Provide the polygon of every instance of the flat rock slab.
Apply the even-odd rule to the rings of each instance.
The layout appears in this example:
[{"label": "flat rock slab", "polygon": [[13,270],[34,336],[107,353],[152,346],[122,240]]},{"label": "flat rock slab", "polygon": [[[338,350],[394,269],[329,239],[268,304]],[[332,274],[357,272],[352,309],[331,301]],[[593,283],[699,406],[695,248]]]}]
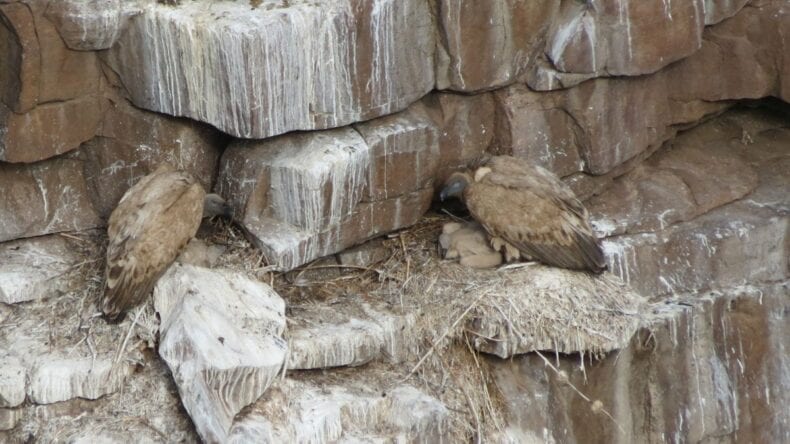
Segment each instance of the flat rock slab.
[{"label": "flat rock slab", "polygon": [[131,19],[127,29],[110,50],[107,58],[137,106],[166,114],[188,117],[208,123],[231,135],[244,138],[263,138],[291,131],[336,127],[402,110],[434,87],[435,30],[429,3],[421,0],[380,0],[361,2],[346,0],[294,1],[285,3],[269,0],[251,4],[248,0],[219,2],[202,0],[185,2],[173,6],[152,2],[138,15]]},{"label": "flat rock slab", "polygon": [[358,366],[379,358],[392,362],[398,362],[406,358],[415,348],[416,338],[410,338],[407,333],[414,324],[414,314],[399,315],[388,311],[385,307],[377,308],[357,297],[347,297],[340,303],[329,306],[316,305],[300,306],[289,305],[289,351],[288,368],[296,370],[316,369],[343,366]]},{"label": "flat rock slab", "polygon": [[10,304],[56,296],[65,292],[71,284],[68,277],[82,259],[80,255],[74,252],[73,242],[59,235],[53,235],[29,239],[0,243],[0,302]]},{"label": "flat rock slab", "polygon": [[386,442],[440,442],[444,430],[448,427],[449,411],[439,400],[409,385],[399,385],[383,392],[373,389],[374,384],[365,385],[353,380],[344,381],[343,385],[332,384],[323,386],[307,382],[288,380],[259,401],[248,415],[238,420],[231,431],[229,442],[234,443],[257,442],[265,443],[292,442],[335,442],[339,441]]},{"label": "flat rock slab", "polygon": [[285,303],[271,288],[262,283],[251,280],[238,272],[216,271],[188,265],[175,264],[158,282],[154,291],[155,307],[161,318],[159,353],[171,369],[184,406],[192,418],[199,434],[207,442],[225,442],[234,417],[243,408],[256,400],[271,384],[285,364],[287,346],[282,337],[285,326]]}]

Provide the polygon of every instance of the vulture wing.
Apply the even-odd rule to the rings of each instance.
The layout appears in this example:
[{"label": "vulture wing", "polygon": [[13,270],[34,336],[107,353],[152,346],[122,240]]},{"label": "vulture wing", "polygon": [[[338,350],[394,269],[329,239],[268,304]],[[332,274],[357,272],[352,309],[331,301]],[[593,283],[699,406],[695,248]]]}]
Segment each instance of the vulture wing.
[{"label": "vulture wing", "polygon": [[502,238],[526,254],[547,264],[572,269],[587,269],[598,273],[606,269],[603,253],[590,226],[586,210],[570,189],[555,176],[543,168],[530,165],[522,160],[506,156],[499,156],[492,159],[487,166],[492,170],[479,181],[466,188],[465,200],[470,211],[492,236]]},{"label": "vulture wing", "polygon": [[142,179],[127,191],[110,217],[108,225],[109,244],[107,250],[106,283],[102,307],[105,314],[113,318],[122,312],[140,304],[151,291],[156,282],[195,234],[201,222],[205,192],[193,177],[186,173],[161,168]]}]

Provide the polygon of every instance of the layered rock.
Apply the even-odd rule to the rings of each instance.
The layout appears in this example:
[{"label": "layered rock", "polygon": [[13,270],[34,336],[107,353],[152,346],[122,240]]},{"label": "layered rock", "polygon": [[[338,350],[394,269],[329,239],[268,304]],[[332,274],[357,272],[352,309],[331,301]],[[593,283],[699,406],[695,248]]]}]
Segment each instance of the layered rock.
[{"label": "layered rock", "polygon": [[[449,411],[439,400],[409,385],[403,384],[397,385],[383,392],[371,389],[369,382],[361,378],[346,381],[341,385],[327,383],[322,385],[290,381],[265,395],[250,413],[235,423],[229,439],[232,443],[259,442],[326,442],[363,440],[436,442],[442,440],[448,427]],[[367,377],[379,379],[374,375]]]},{"label": "layered rock", "polygon": [[209,442],[224,442],[227,438],[235,415],[243,408],[256,400],[269,386],[285,364],[287,347],[281,336],[285,327],[284,302],[268,285],[248,279],[239,273],[215,271],[187,265],[173,265],[157,284],[154,291],[155,307],[161,318],[159,353],[171,369],[184,405],[202,438]]},{"label": "layered rock", "polygon": [[72,51],[62,41],[55,26],[44,15],[44,4],[40,2],[0,4],[0,39],[4,63],[0,72],[0,162],[34,162],[76,149],[80,144],[93,136],[102,116],[102,104],[98,90],[102,81],[101,70],[95,53]]},{"label": "layered rock", "polygon": [[[533,439],[568,442],[661,442],[670,437],[691,442],[732,438],[749,442],[775,442],[787,439],[788,413],[781,406],[788,402],[786,387],[790,384],[785,339],[789,333],[786,317],[789,287],[785,283],[765,286],[733,288],[710,294],[680,296],[682,302],[656,305],[654,319],[635,336],[627,347],[598,361],[587,361],[578,357],[526,355],[510,361],[492,362],[494,379],[506,407],[508,427],[501,438],[524,442]],[[578,395],[577,390],[587,396],[587,400]]]},{"label": "layered rock", "polygon": [[120,98],[112,97],[96,136],[81,147],[78,154],[82,162],[82,173],[88,185],[90,199],[96,211],[104,218],[108,217],[124,193],[143,176],[153,171],[162,163],[168,163],[178,169],[192,173],[208,192],[212,188],[221,149],[226,143],[223,137],[209,127],[192,121],[165,116],[139,110]]},{"label": "layered rock", "polygon": [[73,283],[67,278],[75,272],[83,258],[74,251],[75,243],[59,236],[46,236],[28,240],[19,240],[0,244],[0,303],[10,304],[58,296],[68,291]]},{"label": "layered rock", "polygon": [[231,145],[223,156],[218,188],[220,193],[228,198],[236,210],[236,217],[252,236],[256,245],[263,250],[270,262],[284,269],[289,269],[319,257],[334,253],[378,234],[413,224],[428,207],[433,193],[432,182],[437,166],[438,144],[435,127],[421,107],[417,106],[404,113],[348,128],[316,133],[299,133],[259,142],[238,142]]},{"label": "layered rock", "polygon": [[706,124],[677,138],[672,149],[654,156],[643,166],[617,180],[598,197],[590,200],[594,223],[602,235],[612,236],[603,241],[611,270],[645,294],[653,296],[706,289],[713,285],[730,286],[745,282],[768,282],[786,279],[790,252],[788,202],[790,191],[787,173],[790,169],[786,145],[790,140],[790,132],[782,120],[755,128],[755,113],[738,113],[728,118]]},{"label": "layered rock", "polygon": [[30,165],[0,164],[0,188],[8,191],[0,194],[0,241],[3,241],[65,231],[75,231],[97,227],[102,223],[91,203],[87,185],[82,174],[83,163],[73,156],[66,156]]},{"label": "layered rock", "polygon": [[429,2],[417,0],[344,1],[298,2],[284,8],[280,2],[266,1],[251,7],[248,1],[221,2],[185,2],[175,7],[152,3],[135,17],[110,52],[108,59],[137,106],[172,115],[189,117],[212,124],[226,133],[245,138],[262,138],[297,130],[329,128],[369,119],[401,110],[431,90],[434,84],[433,57],[435,45]]}]

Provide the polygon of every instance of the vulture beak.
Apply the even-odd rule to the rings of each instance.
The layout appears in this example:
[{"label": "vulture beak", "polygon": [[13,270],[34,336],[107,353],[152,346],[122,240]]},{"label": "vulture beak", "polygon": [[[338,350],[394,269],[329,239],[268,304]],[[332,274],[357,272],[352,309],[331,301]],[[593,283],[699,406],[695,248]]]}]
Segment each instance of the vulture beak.
[{"label": "vulture beak", "polygon": [[464,174],[454,173],[448,180],[445,184],[445,187],[441,191],[439,197],[442,202],[452,197],[458,197],[462,196],[464,190],[468,184],[468,180]]}]

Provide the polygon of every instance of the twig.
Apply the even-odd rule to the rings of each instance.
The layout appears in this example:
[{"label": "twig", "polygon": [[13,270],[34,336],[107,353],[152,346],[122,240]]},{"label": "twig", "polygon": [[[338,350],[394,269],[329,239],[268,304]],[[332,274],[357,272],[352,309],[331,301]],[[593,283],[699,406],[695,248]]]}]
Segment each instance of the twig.
[{"label": "twig", "polygon": [[488,293],[481,293],[481,295],[466,308],[466,309],[444,332],[437,341],[435,341],[431,347],[411,370],[400,382],[403,382],[410,378],[434,351],[438,345],[476,305],[484,297],[488,295]]}]

